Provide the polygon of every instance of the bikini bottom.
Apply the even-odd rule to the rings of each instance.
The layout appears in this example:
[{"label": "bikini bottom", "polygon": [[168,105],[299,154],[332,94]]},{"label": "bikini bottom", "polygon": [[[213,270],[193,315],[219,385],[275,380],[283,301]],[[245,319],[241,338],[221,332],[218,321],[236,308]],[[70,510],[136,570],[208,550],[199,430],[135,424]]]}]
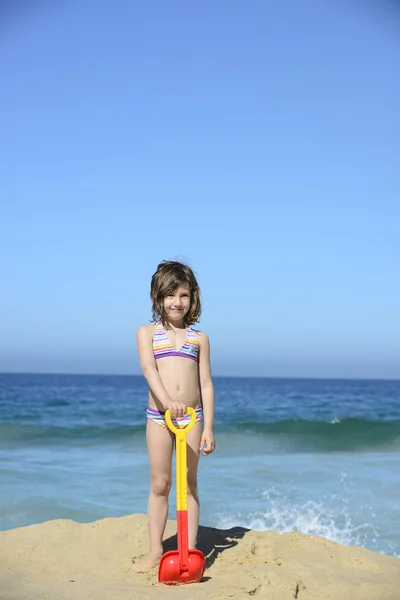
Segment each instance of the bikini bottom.
[{"label": "bikini bottom", "polygon": [[[148,406],[147,409],[147,419],[152,421],[165,428],[169,428],[168,427],[165,420],[165,412],[161,412]],[[189,423],[191,418],[187,413],[184,417],[172,417],[172,421],[175,426],[179,428],[184,427]],[[196,415],[196,423],[202,421],[203,413],[201,404],[195,409]]]}]

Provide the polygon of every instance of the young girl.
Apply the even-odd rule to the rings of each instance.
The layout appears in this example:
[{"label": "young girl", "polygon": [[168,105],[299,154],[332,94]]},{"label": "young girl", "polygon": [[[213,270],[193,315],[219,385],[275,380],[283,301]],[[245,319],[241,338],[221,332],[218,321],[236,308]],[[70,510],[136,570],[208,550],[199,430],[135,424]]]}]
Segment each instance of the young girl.
[{"label": "young girl", "polygon": [[197,488],[197,471],[200,452],[208,456],[215,448],[213,431],[214,411],[214,394],[211,374],[209,340],[205,334],[190,327],[200,318],[201,307],[199,286],[191,269],[182,263],[164,260],[158,267],[152,278],[150,295],[152,302],[153,324],[140,326],[137,332],[138,349],[141,366],[149,387],[146,436],[150,466],[150,492],[148,504],[148,520],[150,551],[135,567],[138,572],[147,572],[157,565],[162,554],[162,541],[168,514],[168,498],[172,483],[172,460],[174,444],[174,436],[165,424],[165,411],[169,409],[176,425],[183,426],[191,419],[185,415],[187,406],[196,410],[196,425],[187,435],[187,461],[189,549],[195,549],[199,522],[199,500]]}]

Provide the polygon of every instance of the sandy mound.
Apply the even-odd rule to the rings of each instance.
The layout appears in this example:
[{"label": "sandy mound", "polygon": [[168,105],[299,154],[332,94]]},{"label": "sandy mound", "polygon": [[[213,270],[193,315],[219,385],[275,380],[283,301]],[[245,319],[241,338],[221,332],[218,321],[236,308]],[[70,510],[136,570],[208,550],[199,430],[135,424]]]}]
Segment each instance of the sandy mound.
[{"label": "sandy mound", "polygon": [[[132,561],[147,551],[147,525],[145,515],[133,515],[127,517],[103,520],[87,524],[80,524],[67,520],[57,520],[0,533],[0,600],[124,600],[181,598],[195,600],[264,598],[270,600],[400,600],[400,559],[378,554],[361,548],[343,546],[324,539],[295,533],[281,535],[273,531],[257,532],[237,527],[226,531],[200,527],[198,548],[207,556],[207,567],[203,583],[172,587],[157,583],[157,570],[140,575],[133,572]],[[166,549],[176,548],[175,522],[169,520],[166,533]]]}]

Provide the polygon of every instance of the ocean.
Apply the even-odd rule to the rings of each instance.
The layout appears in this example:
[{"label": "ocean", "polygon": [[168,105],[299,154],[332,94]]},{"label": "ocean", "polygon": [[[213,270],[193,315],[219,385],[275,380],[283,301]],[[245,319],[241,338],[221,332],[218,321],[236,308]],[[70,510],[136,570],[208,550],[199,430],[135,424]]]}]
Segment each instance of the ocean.
[{"label": "ocean", "polygon": [[[201,458],[199,468],[199,490],[201,501],[201,524],[225,529],[237,525],[259,530],[298,531],[400,557],[400,381],[312,380],[215,377],[215,433],[217,448],[213,455]],[[2,374],[0,378],[0,531],[62,517],[80,522],[146,512],[149,480],[145,435],[145,413],[147,402],[147,384],[142,376],[106,376]],[[171,493],[170,518],[175,518],[175,489]]]}]

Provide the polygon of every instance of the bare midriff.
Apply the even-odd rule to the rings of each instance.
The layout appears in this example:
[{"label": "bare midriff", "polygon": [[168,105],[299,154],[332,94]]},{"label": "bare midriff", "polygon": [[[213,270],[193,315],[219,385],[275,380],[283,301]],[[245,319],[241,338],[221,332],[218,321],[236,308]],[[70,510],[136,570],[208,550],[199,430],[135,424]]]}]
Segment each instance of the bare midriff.
[{"label": "bare midriff", "polygon": [[[180,402],[188,407],[196,408],[200,403],[200,399],[198,373],[198,365],[196,361],[185,357],[173,356],[158,359],[156,362],[158,371],[164,386],[171,400]],[[149,391],[149,406],[154,409],[164,412],[166,410]]]}]

